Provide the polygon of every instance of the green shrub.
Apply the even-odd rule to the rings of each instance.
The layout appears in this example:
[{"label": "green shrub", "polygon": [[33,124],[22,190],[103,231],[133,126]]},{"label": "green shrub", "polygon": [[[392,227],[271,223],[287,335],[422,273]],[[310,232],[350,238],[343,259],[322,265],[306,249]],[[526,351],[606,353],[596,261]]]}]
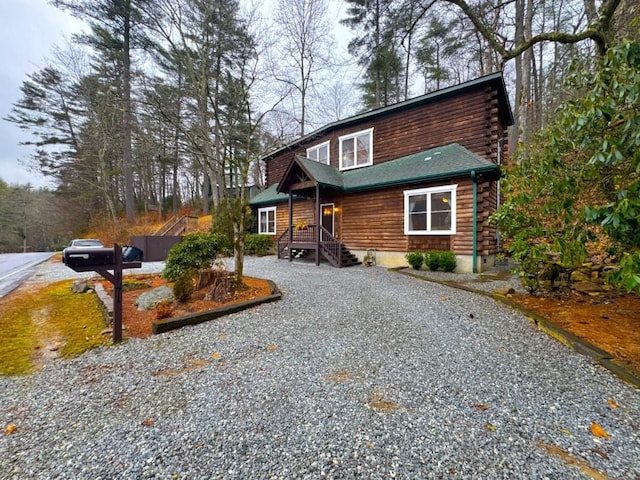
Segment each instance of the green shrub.
[{"label": "green shrub", "polygon": [[269,251],[273,244],[272,235],[258,234],[252,233],[245,236],[245,253],[251,255],[267,255]]},{"label": "green shrub", "polygon": [[442,251],[440,259],[440,265],[442,269],[446,272],[452,272],[456,269],[457,263],[456,258],[453,252],[449,251]]},{"label": "green shrub", "polygon": [[451,272],[456,269],[457,263],[456,258],[453,252],[436,250],[432,250],[425,253],[425,262],[430,270],[435,271],[441,269],[447,272]]},{"label": "green shrub", "polygon": [[167,257],[166,265],[161,275],[169,281],[176,281],[182,274],[189,274],[193,279],[193,273],[201,269],[210,268],[218,255],[228,249],[228,242],[225,236],[220,234],[211,234],[196,233],[185,235],[182,241],[171,248]]},{"label": "green shrub", "polygon": [[407,261],[412,268],[416,270],[419,270],[423,264],[424,260],[424,255],[420,252],[411,252],[407,254],[406,253],[405,259],[406,257]]},{"label": "green shrub", "polygon": [[440,258],[439,251],[429,251],[425,253],[425,262],[430,271],[437,271],[441,267],[440,262]]},{"label": "green shrub", "polygon": [[189,272],[185,272],[178,277],[173,285],[173,291],[174,297],[178,302],[183,303],[187,301],[191,295],[195,290],[194,280],[194,276],[193,271]]}]

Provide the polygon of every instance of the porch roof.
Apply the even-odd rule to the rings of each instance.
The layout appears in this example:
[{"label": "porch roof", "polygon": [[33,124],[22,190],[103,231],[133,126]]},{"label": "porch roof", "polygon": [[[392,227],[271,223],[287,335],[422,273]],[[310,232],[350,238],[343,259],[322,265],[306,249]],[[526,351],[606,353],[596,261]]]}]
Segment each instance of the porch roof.
[{"label": "porch roof", "polygon": [[250,203],[255,206],[287,201],[286,185],[291,184],[293,180],[289,175],[301,170],[317,184],[347,193],[393,186],[451,179],[466,176],[475,171],[477,175],[484,174],[493,179],[499,178],[499,166],[471,152],[457,143],[454,143],[420,152],[376,165],[340,172],[337,168],[299,156],[295,156],[280,184],[273,185],[253,198]]}]

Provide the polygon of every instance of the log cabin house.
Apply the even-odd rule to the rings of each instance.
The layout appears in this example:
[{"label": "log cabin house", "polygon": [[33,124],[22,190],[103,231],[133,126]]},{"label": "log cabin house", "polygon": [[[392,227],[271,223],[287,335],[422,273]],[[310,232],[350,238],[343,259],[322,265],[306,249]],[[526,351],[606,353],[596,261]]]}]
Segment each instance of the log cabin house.
[{"label": "log cabin house", "polygon": [[357,264],[366,259],[385,266],[405,266],[407,251],[448,250],[455,253],[459,272],[479,272],[493,264],[500,247],[496,227],[488,219],[498,206],[501,157],[506,149],[506,130],[514,122],[502,74],[495,73],[329,124],[271,153],[262,160],[266,163],[266,189],[249,202],[258,220],[258,233],[273,235],[279,258],[289,258],[306,253],[315,257],[317,265],[322,258],[339,267]]}]

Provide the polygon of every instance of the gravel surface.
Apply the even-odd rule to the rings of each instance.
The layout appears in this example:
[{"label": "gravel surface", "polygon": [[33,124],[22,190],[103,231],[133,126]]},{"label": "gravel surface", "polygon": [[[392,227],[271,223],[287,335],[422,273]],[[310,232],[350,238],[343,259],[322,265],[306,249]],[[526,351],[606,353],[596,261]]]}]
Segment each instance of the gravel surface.
[{"label": "gravel surface", "polygon": [[[272,257],[246,258],[245,274],[273,279],[283,291],[284,299],[207,323],[142,340],[129,340],[117,346],[96,349],[72,360],[54,360],[36,375],[0,379],[0,418],[3,426],[17,425],[14,434],[0,434],[0,478],[96,479],[182,478],[186,479],[323,478],[547,478],[551,479],[598,478],[637,479],[640,474],[640,396],[638,391],[536,329],[523,316],[486,297],[409,277],[378,267],[336,269],[326,265],[280,261]],[[601,439],[590,432],[594,421],[611,436]]]}]

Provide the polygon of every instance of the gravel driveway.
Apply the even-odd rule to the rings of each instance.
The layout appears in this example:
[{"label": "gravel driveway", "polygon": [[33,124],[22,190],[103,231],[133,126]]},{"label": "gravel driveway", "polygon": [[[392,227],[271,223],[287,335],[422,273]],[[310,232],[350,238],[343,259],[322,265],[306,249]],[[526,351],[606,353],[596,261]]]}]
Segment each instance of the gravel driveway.
[{"label": "gravel driveway", "polygon": [[[38,374],[19,378],[0,378],[0,418],[3,426],[17,425],[14,434],[0,434],[0,478],[95,479],[182,478],[186,479],[331,478],[548,478],[552,479],[599,478],[637,479],[640,474],[640,396],[637,390],[535,329],[523,316],[488,298],[394,273],[379,267],[338,269],[265,257],[246,259],[245,274],[273,279],[284,292],[283,300],[211,322],[142,340],[130,340],[118,346],[97,349],[70,361],[56,360]],[[594,421],[611,436],[601,439],[590,432]]]}]

